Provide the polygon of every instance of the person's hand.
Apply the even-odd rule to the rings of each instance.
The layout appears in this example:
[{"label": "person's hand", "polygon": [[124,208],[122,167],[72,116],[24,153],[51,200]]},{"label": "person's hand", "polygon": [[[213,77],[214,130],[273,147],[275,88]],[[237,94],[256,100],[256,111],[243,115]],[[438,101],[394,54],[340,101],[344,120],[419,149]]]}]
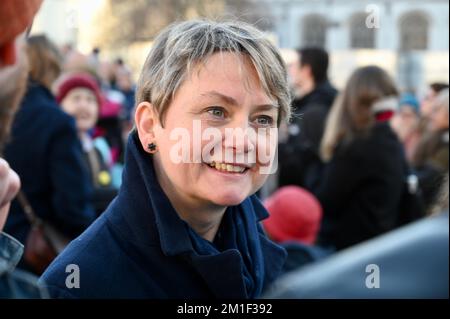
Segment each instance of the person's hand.
[{"label": "person's hand", "polygon": [[9,165],[4,159],[0,158],[0,231],[3,229],[9,209],[10,203],[14,198],[18,192],[20,188],[20,180],[17,174],[11,169]]}]

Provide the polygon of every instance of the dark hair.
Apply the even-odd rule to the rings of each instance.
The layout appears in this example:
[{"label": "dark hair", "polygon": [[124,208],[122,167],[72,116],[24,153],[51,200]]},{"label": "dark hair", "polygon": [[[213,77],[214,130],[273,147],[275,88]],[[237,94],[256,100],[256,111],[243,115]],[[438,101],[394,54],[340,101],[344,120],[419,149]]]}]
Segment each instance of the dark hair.
[{"label": "dark hair", "polygon": [[441,92],[442,90],[450,88],[448,87],[450,86],[446,83],[437,82],[430,84],[430,88],[437,94]]},{"label": "dark hair", "polygon": [[320,83],[327,80],[327,74],[329,61],[329,57],[327,52],[321,48],[310,47],[306,48],[301,48],[296,51],[300,56],[300,65],[303,66],[307,65],[310,66],[312,74],[313,75],[315,84],[319,84]]}]

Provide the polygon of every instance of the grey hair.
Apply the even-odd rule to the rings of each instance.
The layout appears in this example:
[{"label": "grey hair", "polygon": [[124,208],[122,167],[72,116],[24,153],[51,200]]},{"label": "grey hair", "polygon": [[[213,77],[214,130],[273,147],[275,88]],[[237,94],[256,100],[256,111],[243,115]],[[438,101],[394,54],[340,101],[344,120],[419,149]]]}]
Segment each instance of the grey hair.
[{"label": "grey hair", "polygon": [[288,120],[290,116],[290,95],[287,82],[287,74],[285,65],[279,53],[273,44],[265,38],[264,34],[251,25],[241,22],[216,22],[208,20],[194,20],[171,24],[157,36],[146,60],[137,85],[136,104],[146,101],[152,103],[158,113],[162,125],[164,120],[164,115],[176,92],[191,71],[193,66],[204,62],[213,54],[219,52],[233,52],[248,56],[256,70],[258,77],[263,89],[268,96],[276,100],[279,107],[279,115],[278,124],[283,120]]}]

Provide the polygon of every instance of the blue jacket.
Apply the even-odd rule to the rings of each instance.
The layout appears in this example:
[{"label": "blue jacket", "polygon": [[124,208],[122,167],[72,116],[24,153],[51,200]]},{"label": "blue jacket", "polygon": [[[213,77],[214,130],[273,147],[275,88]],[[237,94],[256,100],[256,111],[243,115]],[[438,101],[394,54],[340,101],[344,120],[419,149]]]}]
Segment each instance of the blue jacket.
[{"label": "blue jacket", "polygon": [[[118,196],[96,222],[79,237],[70,244],[66,249],[50,266],[41,278],[49,290],[52,297],[71,298],[249,298],[258,297],[264,287],[276,278],[280,272],[286,257],[285,251],[267,239],[257,221],[267,217],[267,212],[255,196],[251,196],[238,206],[228,207],[216,238],[222,239],[211,243],[199,237],[185,222],[180,219],[156,180],[151,157],[142,149],[136,133],[131,133],[127,147],[123,181]],[[65,282],[71,272],[66,273],[66,267],[71,264],[78,266],[80,288],[67,288]]]},{"label": "blue jacket", "polygon": [[[90,195],[89,182],[80,144],[75,126],[74,120],[60,109],[51,93],[44,87],[31,81],[13,124],[10,141],[5,150],[5,158],[21,178],[22,189],[37,215],[51,223],[66,235],[75,238],[91,224],[95,218],[95,214],[89,203]],[[29,224],[20,205],[14,201],[4,230],[24,244],[30,228]]]},{"label": "blue jacket", "polygon": [[0,232],[0,299],[14,299],[31,298],[35,299],[42,298],[46,298],[47,294],[45,290],[38,286],[36,277],[28,273],[15,269],[15,268],[23,253],[24,246],[12,237],[4,233]]}]

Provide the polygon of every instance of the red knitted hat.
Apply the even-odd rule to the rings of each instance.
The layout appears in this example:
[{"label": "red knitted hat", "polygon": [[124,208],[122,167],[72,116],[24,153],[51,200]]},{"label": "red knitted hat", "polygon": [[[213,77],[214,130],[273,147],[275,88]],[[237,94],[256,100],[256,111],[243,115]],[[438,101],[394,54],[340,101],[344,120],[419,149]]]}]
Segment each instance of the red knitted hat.
[{"label": "red knitted hat", "polygon": [[59,104],[62,102],[65,97],[72,89],[79,88],[85,88],[91,90],[95,95],[96,99],[98,103],[98,107],[100,108],[102,104],[101,92],[99,87],[93,77],[87,74],[73,74],[75,75],[70,75],[63,79],[59,85],[57,90],[56,99]]},{"label": "red knitted hat", "polygon": [[271,196],[264,202],[266,208],[270,214],[269,218],[263,221],[263,225],[269,236],[274,240],[278,242],[295,241],[307,244],[314,244],[319,229],[322,216],[322,209],[320,203],[311,193],[304,189],[296,186],[287,186],[281,188]]}]

